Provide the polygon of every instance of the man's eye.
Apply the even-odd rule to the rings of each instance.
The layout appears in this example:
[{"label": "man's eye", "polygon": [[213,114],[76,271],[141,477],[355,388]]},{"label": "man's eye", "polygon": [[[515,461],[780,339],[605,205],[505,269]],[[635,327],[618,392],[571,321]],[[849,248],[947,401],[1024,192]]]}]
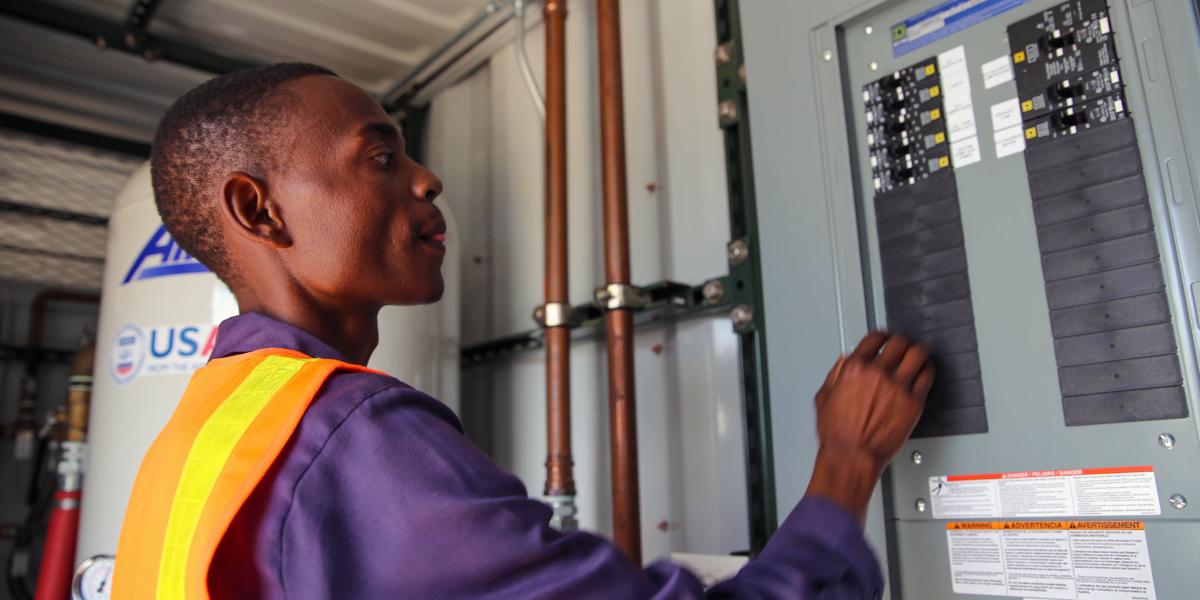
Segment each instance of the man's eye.
[{"label": "man's eye", "polygon": [[372,157],[372,159],[379,163],[382,166],[391,166],[393,162],[394,152],[384,152]]}]

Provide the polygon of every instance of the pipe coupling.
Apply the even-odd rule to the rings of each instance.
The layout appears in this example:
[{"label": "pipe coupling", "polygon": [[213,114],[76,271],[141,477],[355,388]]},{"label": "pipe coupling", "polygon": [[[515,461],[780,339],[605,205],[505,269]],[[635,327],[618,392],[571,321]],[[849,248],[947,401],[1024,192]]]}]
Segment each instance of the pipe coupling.
[{"label": "pipe coupling", "polygon": [[595,303],[601,310],[608,311],[623,309],[641,309],[650,303],[650,294],[645,289],[628,284],[616,283],[610,283],[603,287],[597,288],[595,292]]},{"label": "pipe coupling", "polygon": [[561,495],[559,496],[547,496],[546,500],[551,506],[553,513],[550,522],[550,526],[559,531],[564,532],[572,532],[578,530],[577,509],[575,505],[575,497],[570,495]]},{"label": "pipe coupling", "polygon": [[548,328],[574,325],[571,319],[572,313],[572,308],[568,303],[560,302],[551,302],[538,306],[534,311],[532,317],[535,322],[543,329]]}]

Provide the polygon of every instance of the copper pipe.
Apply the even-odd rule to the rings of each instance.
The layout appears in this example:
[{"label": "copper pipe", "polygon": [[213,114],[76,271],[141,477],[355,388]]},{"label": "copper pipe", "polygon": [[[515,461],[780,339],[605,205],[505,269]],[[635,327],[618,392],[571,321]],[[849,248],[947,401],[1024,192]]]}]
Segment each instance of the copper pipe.
[{"label": "copper pipe", "polygon": [[[617,0],[597,0],[603,190],[603,208],[606,282],[610,284],[630,284],[630,271],[626,165],[621,60],[619,6]],[[614,540],[634,564],[641,565],[641,553],[633,347],[633,319],[629,308],[619,308],[606,313],[611,443]]]},{"label": "copper pipe", "polygon": [[[565,0],[546,0],[544,4],[544,21],[546,56],[545,189],[545,303],[565,305],[569,301],[567,223],[566,66],[565,23],[567,12]],[[570,400],[570,330],[567,324],[548,327],[545,333],[547,408],[547,475],[545,494],[551,498],[556,510],[557,525],[564,529],[574,529],[574,499],[566,499],[575,495],[571,441]],[[561,506],[556,500],[570,503],[568,508]],[[560,514],[560,508],[568,510],[570,514]]]}]

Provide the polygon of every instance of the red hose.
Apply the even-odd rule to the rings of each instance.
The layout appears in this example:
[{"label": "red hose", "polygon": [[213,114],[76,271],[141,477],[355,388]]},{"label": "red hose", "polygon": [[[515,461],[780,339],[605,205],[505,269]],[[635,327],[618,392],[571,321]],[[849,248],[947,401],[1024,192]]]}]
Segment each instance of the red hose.
[{"label": "red hose", "polygon": [[60,490],[55,493],[53,510],[50,517],[41,564],[37,581],[35,600],[70,600],[70,587],[73,576],[81,492]]}]

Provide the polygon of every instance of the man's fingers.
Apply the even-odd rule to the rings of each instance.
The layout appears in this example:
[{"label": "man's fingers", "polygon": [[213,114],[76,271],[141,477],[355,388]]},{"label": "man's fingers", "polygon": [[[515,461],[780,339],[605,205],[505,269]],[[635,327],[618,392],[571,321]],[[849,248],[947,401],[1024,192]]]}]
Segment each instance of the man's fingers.
[{"label": "man's fingers", "polygon": [[[927,348],[921,344],[912,344],[906,350],[895,372],[895,376],[901,385],[907,388],[912,386],[917,376],[929,360],[929,354]],[[887,349],[883,350],[886,354]]]},{"label": "man's fingers", "polygon": [[843,354],[837,358],[835,363],[829,372],[824,382],[816,394],[817,405],[822,404],[825,398],[827,398],[830,392],[840,376],[847,357]]},{"label": "man's fingers", "polygon": [[931,363],[927,363],[924,368],[916,378],[913,385],[913,396],[923,402],[924,402],[933,384],[935,372]]},{"label": "man's fingers", "polygon": [[877,363],[888,371],[893,371],[899,366],[907,351],[911,345],[911,341],[907,337],[896,335],[889,338],[880,353],[876,361]]},{"label": "man's fingers", "polygon": [[878,331],[872,331],[865,336],[851,354],[850,358],[865,361],[872,361],[889,338],[888,334]]}]

